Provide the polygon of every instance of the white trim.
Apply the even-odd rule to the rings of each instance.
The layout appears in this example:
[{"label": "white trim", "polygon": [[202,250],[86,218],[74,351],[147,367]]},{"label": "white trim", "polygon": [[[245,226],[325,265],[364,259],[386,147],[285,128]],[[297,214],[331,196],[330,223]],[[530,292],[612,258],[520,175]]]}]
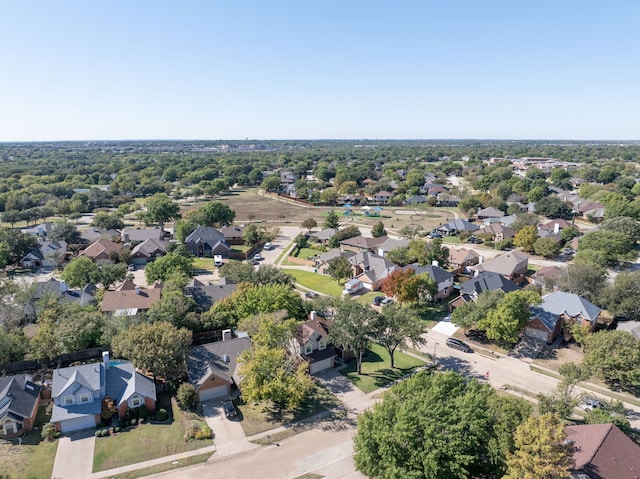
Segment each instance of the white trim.
[{"label": "white trim", "polygon": [[62,399],[62,404],[65,406],[74,404],[74,400],[73,395],[64,395]]},{"label": "white trim", "polygon": [[313,348],[311,344],[307,343],[305,345],[305,355],[309,355],[312,354],[313,350]]},{"label": "white trim", "polygon": [[135,408],[142,406],[144,403],[143,398],[138,395],[134,395],[131,399],[131,405],[134,409]]},{"label": "white trim", "polygon": [[322,350],[326,349],[327,345],[327,341],[324,339],[323,339],[319,341],[319,345],[318,349],[321,350]]}]

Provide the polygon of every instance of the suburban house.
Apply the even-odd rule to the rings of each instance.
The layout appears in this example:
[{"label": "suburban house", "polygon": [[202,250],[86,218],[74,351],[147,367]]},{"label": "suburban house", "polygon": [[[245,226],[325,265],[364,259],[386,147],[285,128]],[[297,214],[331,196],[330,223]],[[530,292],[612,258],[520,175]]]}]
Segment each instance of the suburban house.
[{"label": "suburban house", "polygon": [[125,228],[121,234],[121,243],[129,243],[133,245],[138,244],[150,239],[158,241],[165,240],[169,236],[167,232],[158,227],[154,228]]},{"label": "suburban house", "polygon": [[556,291],[542,296],[542,303],[532,307],[530,319],[525,329],[525,336],[545,341],[549,343],[554,341],[562,333],[566,339],[571,336],[567,328],[570,324],[588,325],[590,332],[595,330],[598,318],[602,310],[582,297],[578,295],[561,291]]},{"label": "suburban house", "polygon": [[40,402],[40,396],[41,386],[34,383],[31,376],[24,374],[0,377],[0,439],[8,439],[16,437],[33,428],[34,423]]},{"label": "suburban house", "polygon": [[640,477],[640,447],[625,434],[614,424],[608,423],[606,424],[590,424],[565,426],[566,442],[572,444],[574,465],[568,478],[575,479],[635,479]]},{"label": "suburban house", "polygon": [[380,237],[376,238],[360,236],[355,236],[357,237],[348,238],[339,242],[341,249],[348,251],[352,251],[357,253],[367,251],[373,252],[377,252],[379,246],[386,241],[387,237]]},{"label": "suburban house", "polygon": [[165,241],[158,239],[146,239],[132,248],[131,253],[131,263],[135,265],[144,265],[166,254],[167,244]]},{"label": "suburban house", "polygon": [[538,229],[539,233],[544,230],[549,232],[558,233],[564,229],[569,227],[572,225],[564,219],[555,219],[538,225]]},{"label": "suburban house", "polygon": [[394,194],[384,190],[373,195],[372,198],[373,201],[379,204],[385,204],[389,203]]},{"label": "suburban house", "polygon": [[[187,359],[187,372],[190,383],[195,387],[199,402],[208,400],[229,397],[237,390],[240,381],[237,371],[237,360],[240,355],[251,347],[251,340],[247,337],[232,338],[196,346],[192,348]],[[230,331],[223,332],[223,338],[230,338]]]},{"label": "suburban house", "polygon": [[156,282],[152,288],[142,288],[134,283],[130,280],[126,280],[114,290],[105,290],[101,308],[101,312],[111,313],[116,316],[124,315],[127,316],[135,316],[141,311],[147,311],[155,303],[160,300],[162,291],[162,283]]},{"label": "suburban house", "polygon": [[34,226],[30,228],[21,229],[22,233],[39,238],[46,239],[50,235],[53,230],[53,223],[49,222],[45,222]]},{"label": "suburban house", "polygon": [[416,263],[405,266],[403,269],[405,271],[409,269],[415,271],[416,275],[424,274],[427,273],[437,286],[437,292],[432,299],[436,302],[449,296],[453,292],[454,286],[454,274],[436,265],[421,266]]},{"label": "suburban house", "polygon": [[441,225],[436,228],[436,231],[441,234],[446,236],[450,236],[457,235],[464,232],[468,232],[472,233],[478,230],[480,228],[478,226],[464,219],[454,219],[448,223]]},{"label": "suburban house", "polygon": [[320,231],[307,233],[307,236],[312,240],[323,244],[327,244],[332,236],[336,236],[337,230],[333,228],[327,228]]},{"label": "suburban house", "polygon": [[458,248],[449,248],[449,259],[448,257],[449,266],[454,274],[462,274],[467,272],[469,267],[476,265],[480,262],[481,256],[472,249]]},{"label": "suburban house", "polygon": [[328,268],[331,262],[335,259],[339,257],[344,257],[349,259],[356,255],[356,253],[352,251],[342,251],[338,249],[333,249],[325,253],[320,254],[314,259],[314,263],[316,268],[319,273],[324,274],[328,274]]},{"label": "suburban house", "polygon": [[507,239],[515,237],[516,231],[511,228],[502,225],[502,224],[495,222],[497,223],[491,223],[482,227],[476,234],[478,236],[485,236],[490,237],[492,241],[497,242],[501,242]]},{"label": "suburban house", "polygon": [[53,267],[57,267],[60,262],[65,259],[67,252],[67,243],[62,240],[58,241],[42,241],[38,246],[27,253],[19,262],[22,268]]},{"label": "suburban house", "polygon": [[529,257],[524,253],[515,250],[500,255],[491,260],[479,264],[471,269],[475,271],[478,274],[487,271],[497,273],[512,281],[517,282],[523,278],[528,269],[528,263]]},{"label": "suburban house", "polygon": [[213,257],[213,255],[220,255],[225,258],[229,257],[231,249],[223,234],[215,229],[210,227],[198,226],[185,240],[186,247],[190,254],[199,257]]},{"label": "suburban house", "polygon": [[449,303],[449,311],[463,304],[477,301],[479,295],[484,292],[489,292],[499,290],[507,293],[521,289],[518,285],[498,273],[490,272],[483,272],[461,284],[460,289],[460,295]]},{"label": "suburban house", "polygon": [[353,255],[349,260],[353,267],[353,278],[360,279],[363,283],[365,288],[375,292],[380,289],[383,281],[389,274],[397,268],[395,264],[385,258],[370,252],[364,252]]},{"label": "suburban house", "polygon": [[119,244],[107,239],[99,239],[80,252],[79,256],[84,256],[90,259],[95,263],[101,264],[113,262],[112,257],[118,255],[122,249],[122,245]]},{"label": "suburban house", "polygon": [[384,241],[377,246],[377,254],[380,256],[385,256],[385,253],[392,251],[398,248],[407,247],[409,244],[409,239],[405,238],[396,239],[385,236]]},{"label": "suburban house", "polygon": [[546,287],[549,282],[554,279],[557,278],[563,274],[565,270],[558,266],[552,265],[554,266],[549,266],[538,269],[531,277],[531,282],[536,285],[540,285]]},{"label": "suburban house", "polygon": [[224,278],[220,279],[217,284],[211,285],[206,285],[197,279],[193,278],[185,287],[183,291],[186,296],[194,300],[197,309],[201,312],[207,311],[217,302],[231,295],[237,289],[237,285],[228,281]]},{"label": "suburban house", "polygon": [[331,320],[316,316],[315,312],[311,312],[311,319],[296,325],[296,329],[294,333],[293,351],[303,360],[307,362],[309,366],[309,373],[313,375],[330,368],[334,367],[336,354],[334,346],[329,343],[328,336],[331,325]]},{"label": "suburban house", "polygon": [[88,284],[81,288],[70,289],[65,281],[51,278],[49,280],[40,282],[34,282],[35,288],[33,295],[33,300],[25,305],[25,317],[28,319],[35,319],[39,310],[38,301],[47,295],[51,295],[63,301],[67,302],[76,303],[83,307],[94,304],[97,288],[94,284]]},{"label": "suburban house", "polygon": [[107,396],[115,402],[119,419],[124,418],[128,409],[134,409],[144,405],[152,414],[156,407],[156,392],[154,382],[136,371],[133,365],[127,361],[110,362],[109,354],[105,351],[102,362],[57,369],[53,370],[52,387],[52,399],[54,403],[51,420],[58,432],[67,432],[96,427],[101,421],[102,402]]},{"label": "suburban house", "polygon": [[230,245],[244,245],[243,231],[244,233],[244,226],[228,226],[220,228],[220,232],[224,237],[226,242]]},{"label": "suburban house", "polygon": [[80,230],[80,243],[85,244],[90,244],[101,239],[107,239],[115,242],[121,238],[121,234],[118,230],[93,227],[85,230]]},{"label": "suburban house", "polygon": [[476,214],[477,218],[482,220],[488,218],[501,218],[505,216],[504,212],[496,208],[492,207],[487,208],[479,209]]},{"label": "suburban house", "polygon": [[422,204],[427,202],[428,201],[428,197],[424,195],[414,195],[407,198],[406,199],[404,203],[410,205]]}]

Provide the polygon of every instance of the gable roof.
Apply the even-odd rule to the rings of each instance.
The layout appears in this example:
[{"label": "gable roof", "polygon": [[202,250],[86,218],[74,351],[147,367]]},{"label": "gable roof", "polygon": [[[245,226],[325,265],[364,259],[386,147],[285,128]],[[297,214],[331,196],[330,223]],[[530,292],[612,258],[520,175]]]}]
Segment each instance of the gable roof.
[{"label": "gable roof", "polygon": [[349,259],[357,254],[352,251],[342,251],[338,249],[332,249],[325,253],[323,253],[317,256],[317,261],[318,259],[319,264],[325,263],[329,263],[338,257],[344,257]]},{"label": "gable roof", "polygon": [[134,309],[139,310],[147,310],[161,298],[162,287],[144,288],[137,287],[132,281],[126,280],[115,291],[105,290],[101,308],[102,312],[111,312]]},{"label": "gable roof", "polygon": [[318,336],[318,339],[328,337],[329,331],[332,323],[331,319],[315,317],[315,319],[311,319],[296,325],[296,329],[294,333],[294,338],[298,343],[299,345],[303,346],[311,339],[315,336]]},{"label": "gable roof", "polygon": [[437,230],[445,230],[448,232],[456,231],[460,231],[464,232],[467,231],[471,232],[476,231],[480,228],[478,226],[464,219],[455,219],[447,223],[443,224],[438,227],[437,226]]},{"label": "gable roof", "polygon": [[403,271],[410,269],[415,271],[416,275],[425,273],[429,275],[432,280],[438,285],[444,282],[449,281],[454,279],[454,275],[440,267],[435,265],[421,266],[417,263],[413,263],[404,267]]},{"label": "gable roof", "polygon": [[166,253],[167,243],[159,239],[147,239],[142,242],[138,244],[133,248],[131,252],[132,256],[139,256],[150,257],[155,254],[159,253],[161,254]]},{"label": "gable roof", "polygon": [[520,287],[513,282],[505,278],[498,273],[486,271],[481,273],[469,280],[463,283],[460,288],[461,293],[472,294],[479,294],[486,291],[492,291],[501,290],[506,293],[520,289]]},{"label": "gable roof", "polygon": [[501,234],[505,238],[510,238],[515,237],[516,231],[511,228],[502,225],[502,224],[494,222],[484,226],[478,232],[478,234],[488,234],[494,236]]},{"label": "gable roof", "polygon": [[458,248],[449,248],[449,262],[453,264],[457,264],[459,265],[471,260],[479,259],[480,255],[472,249]]},{"label": "gable roof", "polygon": [[398,248],[403,247],[407,247],[409,244],[409,239],[405,238],[396,239],[385,236],[383,242],[378,245],[378,249],[387,252],[392,251]]},{"label": "gable roof", "polygon": [[232,238],[242,238],[243,236],[244,226],[241,227],[237,226],[227,226],[222,228],[218,231],[223,235],[225,239]]},{"label": "gable roof", "polygon": [[132,363],[126,361],[120,363],[111,365],[106,370],[106,377],[105,394],[113,399],[119,405],[125,402],[135,394],[137,394],[156,400],[156,395],[155,386],[152,380],[141,374],[136,371]]},{"label": "gable roof", "polygon": [[517,251],[512,251],[507,253],[499,255],[493,259],[480,264],[475,267],[477,271],[481,272],[485,271],[489,271],[504,275],[505,276],[510,276],[520,269],[524,268],[525,270],[528,263],[529,257],[524,253]]},{"label": "gable roof", "polygon": [[617,427],[610,424],[594,424],[569,426],[565,426],[566,441],[572,441],[574,446],[573,455],[575,463],[574,471],[584,471],[589,477],[607,479],[637,479],[640,475],[640,447],[636,444]]},{"label": "gable roof", "polygon": [[309,237],[312,237],[320,241],[326,241],[328,240],[337,233],[337,230],[333,228],[327,228],[317,232],[313,232],[308,234]]},{"label": "gable roof", "polygon": [[226,241],[225,236],[219,231],[211,227],[205,226],[198,226],[185,240],[185,244],[208,244],[213,250],[217,245],[221,245],[229,249],[231,248]]},{"label": "gable roof", "polygon": [[111,253],[119,253],[123,247],[121,245],[107,239],[102,238],[96,241],[83,250],[79,255],[85,256],[92,259],[100,257],[109,257]]},{"label": "gable roof", "polygon": [[163,230],[158,227],[154,228],[126,228],[122,231],[121,236],[123,242],[142,242],[151,239],[159,240],[164,237],[165,233]]},{"label": "gable roof", "polygon": [[476,214],[478,218],[501,218],[506,215],[505,214],[504,212],[493,207],[487,207],[489,208],[479,209]]},{"label": "gable roof", "polygon": [[367,251],[363,252],[357,253],[348,260],[353,266],[360,266],[364,271],[362,274],[366,276],[370,281],[375,282],[385,278],[391,272],[396,269],[396,264],[383,257],[373,253]]},{"label": "gable roof", "polygon": [[32,377],[25,374],[0,377],[0,422],[9,415],[20,421],[25,418],[30,417],[40,394],[41,386],[32,382]]},{"label": "gable roof", "polygon": [[555,291],[542,297],[543,302],[535,307],[557,316],[558,315],[565,314],[570,317],[581,316],[593,322],[597,320],[597,318],[602,310],[579,295],[562,291]]},{"label": "gable roof", "polygon": [[[197,390],[212,374],[229,383],[233,383],[237,365],[237,359],[243,352],[251,347],[251,340],[247,337],[243,337],[200,345],[192,348],[187,359],[187,373],[190,381]],[[225,355],[229,357],[229,362],[224,361]]]},{"label": "gable roof", "polygon": [[355,236],[357,237],[348,238],[339,242],[340,245],[345,246],[354,247],[362,249],[375,249],[387,239],[386,237],[380,237],[376,238],[360,236]]},{"label": "gable roof", "polygon": [[237,288],[236,284],[224,281],[220,281],[218,284],[212,285],[206,285],[194,278],[184,289],[184,294],[194,300],[199,308],[203,310],[207,310],[211,308],[213,304],[231,295]]}]

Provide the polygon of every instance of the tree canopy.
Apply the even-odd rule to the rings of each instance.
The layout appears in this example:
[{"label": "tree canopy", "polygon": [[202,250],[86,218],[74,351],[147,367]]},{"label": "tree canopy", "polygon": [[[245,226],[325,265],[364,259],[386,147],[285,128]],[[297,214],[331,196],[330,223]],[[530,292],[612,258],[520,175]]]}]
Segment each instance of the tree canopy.
[{"label": "tree canopy", "polygon": [[489,311],[486,317],[479,321],[477,325],[479,329],[486,331],[487,337],[490,339],[513,344],[519,339],[519,334],[526,325],[530,317],[530,307],[541,302],[541,297],[537,292],[529,290],[518,290],[506,294],[500,301],[495,309]]}]

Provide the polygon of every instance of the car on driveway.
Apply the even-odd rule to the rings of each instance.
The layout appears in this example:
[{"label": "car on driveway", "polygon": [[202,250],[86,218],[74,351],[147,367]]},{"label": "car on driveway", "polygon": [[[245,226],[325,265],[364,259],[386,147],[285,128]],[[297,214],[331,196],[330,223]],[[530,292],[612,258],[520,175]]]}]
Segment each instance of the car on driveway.
[{"label": "car on driveway", "polygon": [[585,396],[587,397],[583,397],[579,405],[579,407],[585,411],[590,411],[597,408],[603,408],[603,405],[598,400]]},{"label": "car on driveway", "polygon": [[448,338],[446,341],[446,345],[451,348],[459,350],[463,352],[469,353],[473,353],[474,351],[469,345],[462,341],[455,338]]},{"label": "car on driveway", "polygon": [[234,405],[232,401],[228,400],[226,401],[222,401],[222,406],[224,411],[227,418],[234,418],[237,416],[237,412]]},{"label": "car on driveway", "polygon": [[375,296],[372,301],[372,304],[379,306],[381,303],[385,298],[384,296]]},{"label": "car on driveway", "polygon": [[253,257],[254,260],[260,261],[264,259],[260,253],[256,253]]},{"label": "car on driveway", "polygon": [[394,301],[393,298],[387,297],[385,297],[385,298],[381,300],[380,305],[383,306],[392,303]]},{"label": "car on driveway", "polygon": [[318,293],[308,291],[310,292],[305,292],[305,297],[310,299],[317,298],[319,296]]}]

